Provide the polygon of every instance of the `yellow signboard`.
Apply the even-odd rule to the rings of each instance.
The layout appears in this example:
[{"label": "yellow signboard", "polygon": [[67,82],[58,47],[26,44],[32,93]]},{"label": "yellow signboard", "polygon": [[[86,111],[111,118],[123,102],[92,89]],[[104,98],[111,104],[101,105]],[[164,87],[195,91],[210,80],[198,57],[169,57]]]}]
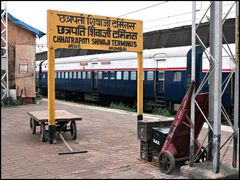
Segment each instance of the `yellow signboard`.
[{"label": "yellow signboard", "polygon": [[77,13],[61,11],[48,10],[48,48],[59,48],[82,49],[93,49],[102,50],[119,51],[123,51],[142,52],[143,44],[142,21],[137,20],[123,19],[111,17],[99,16]]}]

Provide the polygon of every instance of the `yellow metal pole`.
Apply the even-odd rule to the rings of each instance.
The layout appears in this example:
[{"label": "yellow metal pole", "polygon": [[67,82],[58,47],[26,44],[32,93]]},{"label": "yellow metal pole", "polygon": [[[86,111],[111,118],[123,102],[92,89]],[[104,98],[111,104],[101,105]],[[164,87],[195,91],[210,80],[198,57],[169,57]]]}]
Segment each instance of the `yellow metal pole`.
[{"label": "yellow metal pole", "polygon": [[55,61],[54,48],[50,47],[49,49],[48,47],[48,118],[49,136],[49,144],[54,143],[55,139]]},{"label": "yellow metal pole", "polygon": [[143,52],[141,51],[142,52],[138,52],[138,71],[137,88],[137,120],[143,120]]}]

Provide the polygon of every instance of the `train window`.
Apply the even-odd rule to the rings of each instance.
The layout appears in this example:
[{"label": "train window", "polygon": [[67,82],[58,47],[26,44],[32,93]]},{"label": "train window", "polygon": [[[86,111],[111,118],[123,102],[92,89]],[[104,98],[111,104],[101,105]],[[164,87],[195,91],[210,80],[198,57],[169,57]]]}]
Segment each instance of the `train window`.
[{"label": "train window", "polygon": [[115,79],[115,72],[114,71],[110,71],[110,79],[113,80]]},{"label": "train window", "polygon": [[104,71],[103,75],[104,79],[108,79],[108,72],[106,71]]},{"label": "train window", "polygon": [[131,80],[136,80],[136,71],[131,71]]},{"label": "train window", "polygon": [[64,72],[61,72],[61,78],[64,79]]},{"label": "train window", "polygon": [[55,80],[57,77],[57,72],[55,72]]},{"label": "train window", "polygon": [[72,76],[72,72],[69,72],[69,77],[71,80]]},{"label": "train window", "polygon": [[78,79],[81,79],[81,72],[78,72]]},{"label": "train window", "polygon": [[84,72],[86,71],[82,72],[82,79],[86,79],[86,72]]},{"label": "train window", "polygon": [[158,80],[160,80],[164,81],[165,80],[165,76],[164,71],[158,71]]},{"label": "train window", "polygon": [[123,80],[128,80],[129,72],[127,71],[123,71]]},{"label": "train window", "polygon": [[65,72],[65,78],[68,79],[68,72]]},{"label": "train window", "polygon": [[175,72],[173,72],[173,81],[177,82],[181,81],[181,72],[177,71]]},{"label": "train window", "polygon": [[61,72],[58,72],[58,78],[62,77],[61,76]]},{"label": "train window", "polygon": [[38,72],[36,72],[36,78],[38,78]]},{"label": "train window", "polygon": [[102,79],[102,72],[98,72],[98,79]]},{"label": "train window", "polygon": [[153,71],[147,71],[147,80],[153,80],[153,79],[154,75],[153,77],[154,73]]},{"label": "train window", "polygon": [[87,73],[87,79],[91,79],[91,72],[89,70]]},{"label": "train window", "polygon": [[121,71],[117,71],[116,74],[116,78],[117,80],[121,80],[122,78],[122,72]]},{"label": "train window", "polygon": [[42,78],[45,78],[45,73],[43,73]]},{"label": "train window", "polygon": [[76,79],[76,76],[77,72],[73,72],[73,78]]}]

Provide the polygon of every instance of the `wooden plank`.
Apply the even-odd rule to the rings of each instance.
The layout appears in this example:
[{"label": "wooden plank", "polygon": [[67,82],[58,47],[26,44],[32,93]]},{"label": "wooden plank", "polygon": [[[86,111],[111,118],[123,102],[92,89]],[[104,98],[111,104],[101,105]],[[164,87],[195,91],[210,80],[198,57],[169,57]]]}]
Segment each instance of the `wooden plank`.
[{"label": "wooden plank", "polygon": [[[15,73],[15,80],[16,86],[17,96],[20,96],[20,94],[22,98],[29,97],[35,98],[36,97],[35,82],[35,46],[29,45],[17,45],[15,46],[16,56],[16,61],[15,68],[16,66]],[[23,92],[22,95],[21,92],[22,92]]]},{"label": "wooden plank", "polygon": [[[9,79],[9,87],[12,88],[15,84],[15,65],[16,61],[15,54],[15,45],[34,45],[32,46],[36,47],[36,38],[34,34],[14,24],[9,20],[8,21],[8,59],[9,67],[8,65]],[[1,26],[2,28],[2,23]],[[35,62],[35,59],[34,60]]]},{"label": "wooden plank", "polygon": [[[65,121],[69,121],[73,120],[75,121],[82,120],[82,118],[69,112],[65,110],[56,110],[55,113],[55,120],[56,122]],[[30,111],[32,112],[27,112],[28,115],[31,115],[29,116],[39,122],[48,122],[48,111]]]}]

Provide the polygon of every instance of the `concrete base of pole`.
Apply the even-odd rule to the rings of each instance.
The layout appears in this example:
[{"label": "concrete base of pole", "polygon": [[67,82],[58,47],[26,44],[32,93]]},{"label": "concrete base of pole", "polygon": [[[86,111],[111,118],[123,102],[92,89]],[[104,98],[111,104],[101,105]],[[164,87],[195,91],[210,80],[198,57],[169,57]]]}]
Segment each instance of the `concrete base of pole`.
[{"label": "concrete base of pole", "polygon": [[212,162],[208,161],[207,162],[197,163],[194,164],[194,167],[190,167],[189,165],[182,166],[180,169],[180,175],[188,178],[189,179],[238,179],[239,175],[239,168],[235,168],[228,166],[230,165],[221,164],[219,173],[214,173],[213,168]]},{"label": "concrete base of pole", "polygon": [[56,142],[56,134],[55,125],[49,125],[48,128],[49,136],[48,140],[49,138],[49,144],[55,144]]}]

